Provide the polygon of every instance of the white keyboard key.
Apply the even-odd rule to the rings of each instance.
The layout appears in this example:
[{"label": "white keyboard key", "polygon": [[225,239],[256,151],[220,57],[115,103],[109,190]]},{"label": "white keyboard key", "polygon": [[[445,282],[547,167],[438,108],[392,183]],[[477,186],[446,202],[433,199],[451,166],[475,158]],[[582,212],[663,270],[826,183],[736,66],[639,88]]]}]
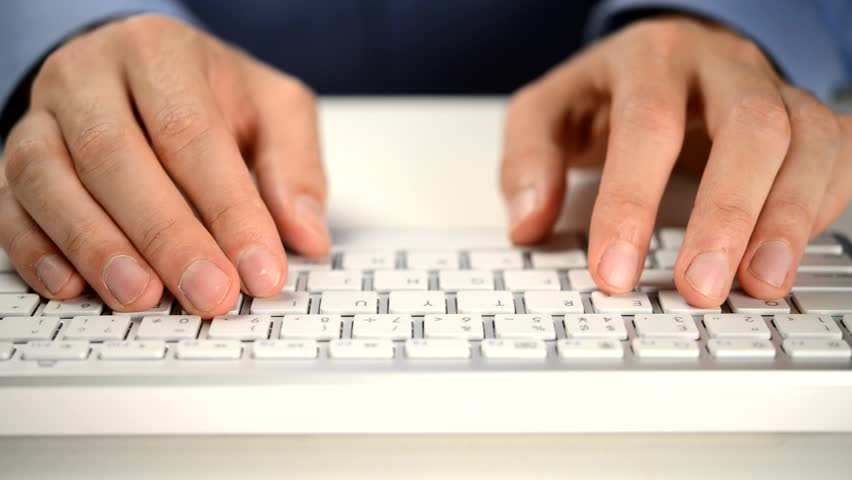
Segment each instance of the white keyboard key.
[{"label": "white keyboard key", "polygon": [[394,349],[393,342],[389,340],[379,339],[363,340],[365,339],[339,339],[330,341],[328,351],[330,357],[334,359],[391,359],[394,355]]},{"label": "white keyboard key", "polygon": [[67,360],[84,360],[88,357],[90,350],[90,345],[88,341],[67,340],[62,341],[32,341],[20,347],[22,354],[21,358],[25,360],[39,360],[44,361]]},{"label": "white keyboard key", "polygon": [[341,253],[341,265],[344,270],[381,270],[394,269],[396,265],[396,253],[389,251],[360,251],[354,250],[352,251],[346,251]]},{"label": "white keyboard key", "polygon": [[207,334],[208,339],[256,340],[268,338],[272,324],[272,320],[270,316],[266,315],[228,315],[215,317],[210,325]]},{"label": "white keyboard key", "polygon": [[0,320],[0,340],[9,341],[18,343],[34,340],[52,340],[60,325],[60,317],[6,317]]},{"label": "white keyboard key", "polygon": [[320,314],[335,314],[350,315],[366,313],[376,313],[378,310],[378,297],[376,292],[370,291],[353,292],[343,291],[328,291],[323,293],[320,302]]},{"label": "white keyboard key", "polygon": [[819,292],[813,291],[801,292],[793,292],[793,299],[801,312],[807,313],[837,315],[848,313],[852,313],[852,292]]},{"label": "white keyboard key", "polygon": [[482,356],[489,359],[542,359],[546,358],[547,353],[545,341],[530,339],[525,340],[517,339],[485,339],[481,344],[480,348]]},{"label": "white keyboard key", "polygon": [[14,266],[8,256],[4,250],[0,249],[0,272],[14,272],[15,270]]},{"label": "white keyboard key", "polygon": [[15,316],[23,316],[32,315],[37,308],[40,302],[40,297],[36,294],[0,294],[0,317]]},{"label": "white keyboard key", "polygon": [[591,301],[597,313],[609,313],[628,314],[649,313],[653,312],[653,307],[648,297],[645,293],[637,292],[632,292],[616,295],[609,295],[600,291],[591,292]]},{"label": "white keyboard key", "polygon": [[459,291],[456,296],[457,306],[457,312],[462,314],[477,313],[486,315],[515,313],[514,300],[511,292],[505,291]]},{"label": "white keyboard key", "polygon": [[807,291],[825,291],[852,292],[852,274],[848,273],[804,273],[798,272],[792,289],[794,292]]},{"label": "white keyboard key", "polygon": [[640,358],[655,359],[681,359],[698,358],[700,353],[697,342],[689,340],[662,338],[635,338],[632,342],[632,347],[635,355]]},{"label": "white keyboard key", "polygon": [[526,313],[553,314],[584,313],[584,307],[580,293],[573,291],[527,291],[523,294]]},{"label": "white keyboard key", "polygon": [[457,270],[453,271],[439,271],[439,286],[441,290],[448,291],[475,290],[494,290],[494,280],[493,275],[490,271],[470,270]]},{"label": "white keyboard key", "polygon": [[557,270],[580,269],[588,267],[585,252],[579,249],[572,249],[563,251],[533,251],[530,255],[532,266],[536,269],[553,269]]},{"label": "white keyboard key", "polygon": [[297,272],[292,271],[288,271],[288,274],[282,291],[288,291],[292,292],[296,290],[300,274]]},{"label": "white keyboard key", "polygon": [[376,270],[373,276],[373,290],[381,292],[411,290],[428,290],[429,285],[428,274],[425,270]]},{"label": "white keyboard key", "polygon": [[658,293],[659,304],[664,313],[699,315],[711,313],[721,313],[721,307],[709,308],[705,308],[693,306],[687,303],[685,299],[675,290],[663,290]]},{"label": "white keyboard key", "polygon": [[282,318],[280,333],[280,338],[285,339],[299,339],[322,340],[340,339],[343,321],[340,315],[287,315]]},{"label": "white keyboard key", "polygon": [[523,254],[520,250],[473,250],[469,251],[470,268],[476,270],[496,270],[521,269],[524,267]]},{"label": "white keyboard key", "polygon": [[806,246],[805,253],[812,254],[828,254],[839,255],[843,253],[843,247],[833,235],[828,232],[825,232],[814,239]]},{"label": "white keyboard key", "polygon": [[773,321],[776,328],[784,339],[791,338],[815,338],[838,339],[842,338],[842,332],[830,315],[800,314],[789,314],[785,315],[775,315]]},{"label": "white keyboard key", "polygon": [[308,273],[307,288],[310,292],[339,291],[358,291],[362,290],[362,275],[360,271],[352,271],[336,270],[334,271],[312,271]]},{"label": "white keyboard key", "polygon": [[172,294],[167,291],[164,291],[162,296],[158,303],[146,311],[138,312],[113,312],[112,315],[119,316],[126,316],[135,320],[144,318],[146,316],[168,315],[171,313],[175,300]]},{"label": "white keyboard key", "polygon": [[557,291],[561,289],[560,282],[556,271],[552,270],[505,270],[503,274],[505,289],[515,292],[529,290],[550,290]]},{"label": "white keyboard key", "polygon": [[29,291],[29,287],[23,279],[16,273],[12,272],[13,273],[0,273],[0,293],[25,293]]},{"label": "white keyboard key", "polygon": [[730,308],[734,313],[738,313],[760,315],[766,315],[790,313],[790,307],[784,299],[764,300],[751,297],[743,292],[737,291],[730,291],[728,298],[728,304]]},{"label": "white keyboard key", "polygon": [[442,315],[425,315],[423,321],[424,337],[430,339],[440,339],[445,338],[471,340],[480,340],[484,338],[484,325],[480,314],[444,314]]},{"label": "white keyboard key", "polygon": [[732,358],[739,359],[770,359],[776,357],[776,350],[773,344],[769,340],[761,339],[731,338],[713,338],[707,341],[708,349],[711,355],[717,358],[722,359]]},{"label": "white keyboard key", "polygon": [[97,295],[89,293],[68,300],[60,301],[52,300],[48,302],[43,311],[43,315],[54,316],[66,318],[78,316],[93,316],[100,315],[103,311],[104,307],[103,303]]},{"label": "white keyboard key", "polygon": [[177,343],[175,353],[176,358],[182,360],[236,360],[240,358],[242,353],[242,345],[240,341],[234,340],[182,340]]},{"label": "white keyboard key", "polygon": [[279,316],[289,314],[304,314],[308,312],[310,299],[310,295],[306,292],[288,292],[284,291],[273,297],[267,298],[254,298],[251,303],[250,314],[255,315],[264,315]]},{"label": "white keyboard key", "polygon": [[308,258],[306,257],[287,255],[288,272],[291,274],[304,271],[327,270],[331,270],[331,261],[328,257],[316,258]]},{"label": "white keyboard key", "polygon": [[844,254],[840,255],[813,253],[805,253],[802,257],[797,271],[809,273],[852,273],[852,259]]},{"label": "white keyboard key", "polygon": [[164,358],[166,350],[166,343],[161,340],[131,341],[118,340],[105,341],[101,346],[99,358],[102,360],[160,360]]},{"label": "white keyboard key", "polygon": [[624,350],[621,342],[616,340],[594,339],[575,339],[562,339],[557,342],[557,350],[561,358],[566,359],[621,359],[624,355]]},{"label": "white keyboard key", "polygon": [[446,297],[444,292],[440,291],[391,291],[389,295],[388,312],[395,314],[401,314],[405,313],[413,315],[438,314],[446,313]]},{"label": "white keyboard key", "polygon": [[652,234],[650,238],[649,245],[649,250],[656,250],[660,248],[660,245],[656,234]]},{"label": "white keyboard key", "polygon": [[638,289],[643,292],[655,292],[661,290],[671,290],[676,288],[675,284],[673,271],[669,269],[650,269],[646,268],[641,272]]},{"label": "white keyboard key", "polygon": [[841,339],[790,338],[783,341],[782,347],[787,354],[794,360],[846,360],[852,357],[852,350],[848,344]]},{"label": "white keyboard key", "polygon": [[843,323],[846,327],[846,329],[850,331],[851,334],[852,332],[852,314],[847,314],[843,316]]},{"label": "white keyboard key", "polygon": [[572,269],[568,271],[568,279],[570,288],[572,291],[583,292],[589,292],[597,290],[598,288],[591,275],[587,269]]},{"label": "white keyboard key", "polygon": [[664,314],[639,314],[634,317],[634,323],[638,337],[653,337],[674,338],[696,340],[700,337],[694,319],[688,315]]},{"label": "white keyboard key", "polygon": [[529,339],[552,340],[556,338],[554,323],[550,315],[522,314],[517,314],[513,315],[495,315],[494,322],[495,337],[505,339]]},{"label": "white keyboard key", "polygon": [[10,359],[15,349],[14,343],[10,342],[0,342],[0,361],[2,361]]},{"label": "white keyboard key", "polygon": [[418,339],[408,339],[405,344],[405,352],[407,357],[414,359],[464,359],[470,357],[470,347],[468,341],[457,339]]},{"label": "white keyboard key", "polygon": [[63,334],[63,339],[68,340],[85,340],[96,342],[111,340],[123,340],[129,331],[131,322],[129,317],[123,316],[77,316],[72,319],[66,327]]},{"label": "white keyboard key", "polygon": [[677,260],[679,252],[676,250],[659,250],[653,253],[656,268],[660,269],[673,270]]},{"label": "white keyboard key", "polygon": [[457,251],[444,251],[416,250],[407,252],[406,265],[408,269],[433,270],[453,270],[459,268],[459,256]]},{"label": "white keyboard key", "polygon": [[625,340],[627,339],[627,333],[623,317],[618,314],[569,314],[564,316],[563,322],[567,338],[599,338]]},{"label": "white keyboard key", "polygon": [[669,227],[660,229],[658,234],[662,248],[666,250],[679,250],[683,242],[685,234],[685,228],[675,228]]},{"label": "white keyboard key", "polygon": [[360,314],[354,316],[352,327],[352,338],[367,339],[375,339],[404,340],[412,337],[413,327],[413,323],[409,314]]},{"label": "white keyboard key", "polygon": [[135,338],[141,340],[151,339],[156,340],[172,341],[188,339],[196,339],[201,325],[201,318],[198,316],[187,315],[185,316],[152,316],[143,318],[135,334]]},{"label": "white keyboard key", "polygon": [[763,318],[759,315],[743,314],[708,314],[704,316],[704,325],[710,337],[732,339],[730,338],[762,339],[767,340],[771,338],[771,333]]},{"label": "white keyboard key", "polygon": [[260,360],[308,359],[315,359],[318,355],[318,343],[313,340],[261,340],[253,343],[253,355],[255,359]]}]

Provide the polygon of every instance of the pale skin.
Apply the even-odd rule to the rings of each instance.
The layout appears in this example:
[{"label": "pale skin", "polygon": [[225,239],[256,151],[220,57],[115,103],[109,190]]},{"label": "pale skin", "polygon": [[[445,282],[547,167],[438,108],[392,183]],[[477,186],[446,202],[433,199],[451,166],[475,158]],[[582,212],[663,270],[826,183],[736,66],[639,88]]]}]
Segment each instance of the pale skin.
[{"label": "pale skin", "polygon": [[[240,290],[257,297],[272,296],[283,288],[287,270],[282,240],[300,254],[319,257],[329,252],[330,240],[324,217],[326,185],[320,156],[314,95],[301,82],[256,61],[205,33],[177,21],[157,16],[137,16],[108,24],[68,41],[44,62],[33,83],[30,109],[11,131],[4,154],[5,174],[0,181],[0,243],[28,285],[47,298],[65,299],[81,294],[87,283],[116,311],[144,310],[156,304],[165,288],[173,292],[186,310],[207,318],[227,312]],[[794,271],[808,239],[822,231],[842,212],[852,195],[852,118],[837,115],[808,94],[785,84],[757,47],[734,33],[684,18],[670,17],[637,22],[583,51],[513,95],[507,115],[501,185],[508,202],[511,240],[524,245],[540,240],[552,229],[565,193],[565,170],[571,166],[603,163],[603,176],[590,227],[589,266],[598,287],[611,294],[634,288],[646,254],[660,197],[686,137],[708,135],[713,145],[708,155],[699,148],[685,164],[704,173],[675,274],[678,289],[690,303],[701,306],[720,305],[737,273],[746,292],[761,298],[778,298],[791,289]]]}]

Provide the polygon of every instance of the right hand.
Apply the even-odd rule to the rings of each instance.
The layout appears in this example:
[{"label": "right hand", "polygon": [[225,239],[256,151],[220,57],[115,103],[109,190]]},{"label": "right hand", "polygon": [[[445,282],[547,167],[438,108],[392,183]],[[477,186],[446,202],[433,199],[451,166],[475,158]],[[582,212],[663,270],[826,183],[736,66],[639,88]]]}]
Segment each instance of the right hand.
[{"label": "right hand", "polygon": [[[282,240],[309,257],[327,255],[331,244],[324,217],[326,185],[320,156],[314,95],[301,82],[270,68],[198,30],[163,16],[143,15],[112,22],[70,40],[46,59],[33,82],[29,110],[11,131],[4,151],[5,177],[0,175],[0,242],[26,283],[46,298],[65,299],[80,294],[87,282],[114,311],[140,311],[156,305],[166,286],[188,312],[208,318],[229,311],[241,289],[253,296],[271,296],[282,290],[288,271]],[[257,176],[257,186],[252,181],[249,165]]]}]

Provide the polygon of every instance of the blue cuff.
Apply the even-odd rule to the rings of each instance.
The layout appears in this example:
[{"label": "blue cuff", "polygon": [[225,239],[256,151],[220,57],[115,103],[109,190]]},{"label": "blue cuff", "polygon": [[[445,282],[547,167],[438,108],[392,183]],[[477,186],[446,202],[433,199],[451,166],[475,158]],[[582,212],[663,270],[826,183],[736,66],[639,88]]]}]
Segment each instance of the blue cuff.
[{"label": "blue cuff", "polygon": [[791,83],[812,92],[824,101],[829,101],[843,84],[846,76],[842,54],[828,32],[828,28],[816,5],[809,1],[796,0],[605,0],[595,11],[589,21],[587,33],[591,38],[600,37],[623,25],[625,17],[644,11],[662,10],[682,13],[704,18],[726,26],[750,38],[764,50]]}]

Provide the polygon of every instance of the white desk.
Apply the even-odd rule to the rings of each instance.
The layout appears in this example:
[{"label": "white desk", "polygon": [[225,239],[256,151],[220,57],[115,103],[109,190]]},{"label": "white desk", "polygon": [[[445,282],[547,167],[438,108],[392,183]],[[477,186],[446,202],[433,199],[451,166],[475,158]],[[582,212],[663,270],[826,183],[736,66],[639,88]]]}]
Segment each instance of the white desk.
[{"label": "white desk", "polygon": [[[301,478],[312,474],[319,478],[584,478],[848,478],[852,469],[852,435],[608,435],[586,436],[462,436],[304,437],[104,438],[0,439],[0,478],[289,478]],[[330,216],[333,227],[491,227],[504,225],[503,209],[496,185],[503,103],[498,100],[345,100],[326,100],[322,107],[323,138],[331,188]],[[571,195],[562,218],[563,225],[581,228],[586,224],[594,187],[594,171],[571,176]],[[682,201],[669,205],[659,224],[683,224],[688,213],[682,198],[694,190],[694,182],[678,178],[668,196]],[[852,233],[852,213],[849,209],[835,228]]]}]

